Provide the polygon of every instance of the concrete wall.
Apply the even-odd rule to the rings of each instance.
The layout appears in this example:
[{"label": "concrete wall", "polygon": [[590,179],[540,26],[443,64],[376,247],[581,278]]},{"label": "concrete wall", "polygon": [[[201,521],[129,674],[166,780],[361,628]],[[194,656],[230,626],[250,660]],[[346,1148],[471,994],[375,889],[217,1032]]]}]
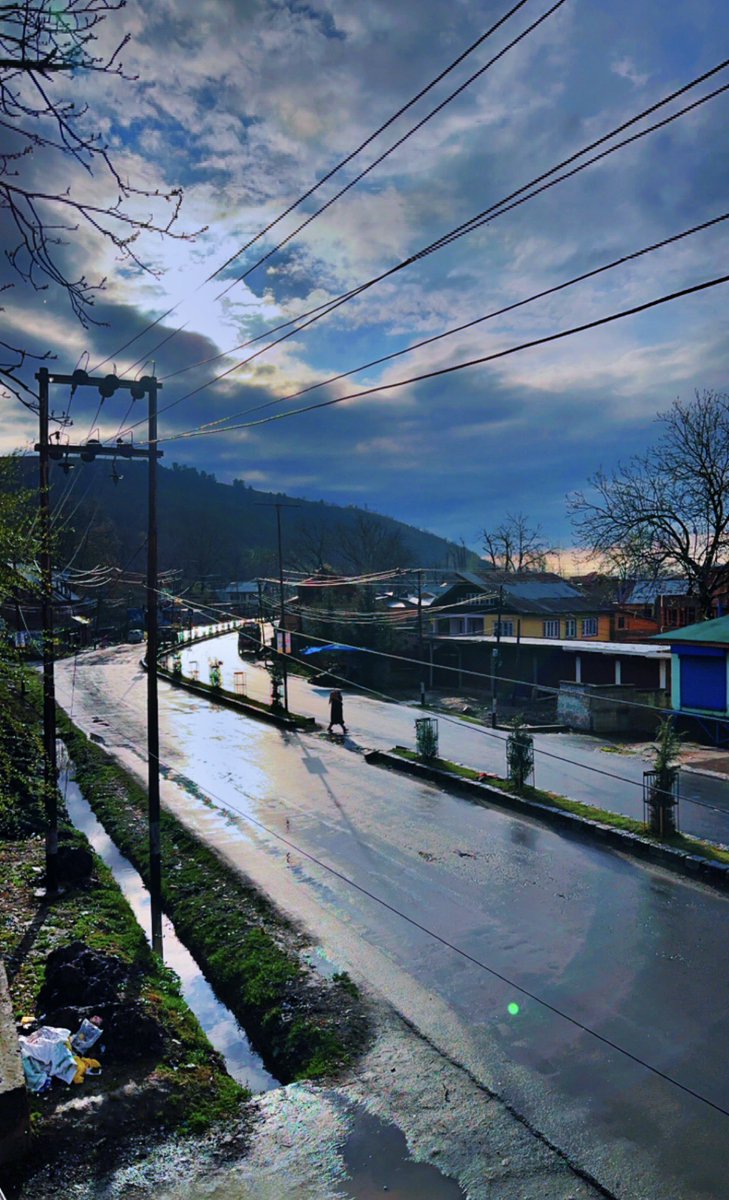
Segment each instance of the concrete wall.
[{"label": "concrete wall", "polygon": [[27,1150],[30,1142],[30,1126],[27,1093],[5,970],[0,961],[0,1166],[20,1158]]},{"label": "concrete wall", "polygon": [[644,733],[654,736],[659,717],[655,713],[622,703],[627,700],[636,705],[644,704],[656,708],[667,707],[668,695],[660,690],[640,691],[630,685],[606,685],[561,681],[558,699],[558,721],[570,727],[602,735]]}]

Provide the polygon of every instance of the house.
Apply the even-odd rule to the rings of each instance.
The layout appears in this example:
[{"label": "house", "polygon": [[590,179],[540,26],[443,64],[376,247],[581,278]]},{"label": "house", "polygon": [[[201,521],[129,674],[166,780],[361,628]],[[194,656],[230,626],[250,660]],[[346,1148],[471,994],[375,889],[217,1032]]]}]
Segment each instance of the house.
[{"label": "house", "polygon": [[448,636],[481,635],[502,638],[526,638],[598,640],[610,640],[611,605],[584,596],[571,584],[550,572],[532,572],[520,574],[492,570],[486,580],[472,573],[459,573],[460,578],[434,600],[429,613],[431,633],[437,637]]},{"label": "house", "polygon": [[[641,706],[646,706],[651,733],[656,725],[650,710],[668,704],[670,656],[666,648],[638,643],[611,642],[611,605],[607,600],[587,596],[558,576],[545,572],[506,576],[497,572],[497,588],[489,587],[490,580],[461,580],[434,602],[428,615],[432,631],[429,641],[431,686],[492,690],[513,703],[544,691],[565,691],[560,701],[560,718],[568,725],[605,733],[641,727]],[[468,581],[473,594],[466,595]],[[599,695],[600,705],[592,703]]]},{"label": "house", "polygon": [[233,581],[217,591],[217,601],[230,613],[241,616],[258,614],[259,604],[259,589],[257,581]]},{"label": "house", "polygon": [[672,658],[672,681],[671,698],[672,708],[678,713],[697,717],[705,729],[717,740],[726,741],[729,734],[724,727],[709,720],[729,717],[729,616],[724,616],[711,620],[703,621],[655,636],[653,642],[669,644]]},{"label": "house", "polygon": [[[6,629],[12,630],[16,645],[39,649],[43,625],[40,570],[34,565],[24,565],[15,569],[17,584],[0,605],[0,617]],[[56,633],[63,636],[63,642],[72,645],[85,645],[89,641],[93,618],[97,610],[97,597],[83,597],[75,591],[68,572],[54,569],[52,573],[52,589],[51,598],[53,622]]]},{"label": "house", "polygon": [[701,615],[696,595],[690,593],[690,583],[685,579],[662,579],[636,580],[626,586],[615,610],[615,633],[617,637],[651,635],[693,624]]}]

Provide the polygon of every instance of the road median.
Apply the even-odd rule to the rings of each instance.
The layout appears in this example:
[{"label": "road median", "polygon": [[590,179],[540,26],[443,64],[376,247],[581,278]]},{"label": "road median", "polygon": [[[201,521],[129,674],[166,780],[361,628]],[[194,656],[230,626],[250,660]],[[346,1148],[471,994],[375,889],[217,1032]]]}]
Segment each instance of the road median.
[{"label": "road median", "polygon": [[[458,791],[483,806],[497,806],[530,817],[630,855],[651,862],[729,892],[729,855],[721,852],[698,840],[678,834],[669,841],[659,841],[649,836],[640,822],[534,790],[532,795],[516,794],[506,781],[494,776],[488,777],[465,766],[440,760],[424,762],[406,748],[398,746],[389,751],[371,750],[364,753],[368,764],[402,772],[438,784],[447,790]],[[583,811],[569,811],[568,804]]]}]

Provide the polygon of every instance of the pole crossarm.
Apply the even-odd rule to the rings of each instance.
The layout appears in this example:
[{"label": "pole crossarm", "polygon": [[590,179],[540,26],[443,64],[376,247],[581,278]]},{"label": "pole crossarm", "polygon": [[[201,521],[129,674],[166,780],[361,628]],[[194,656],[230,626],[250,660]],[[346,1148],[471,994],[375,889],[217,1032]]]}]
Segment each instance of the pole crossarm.
[{"label": "pole crossarm", "polygon": [[[142,398],[148,394],[152,385],[153,377],[149,376],[144,376],[139,379],[124,379],[112,374],[105,376],[89,376],[85,371],[76,371],[71,374],[54,373],[48,372],[47,378],[49,383],[74,386],[95,387],[110,394],[117,390],[125,390],[139,392],[138,398]],[[163,385],[155,381],[157,391],[161,390]],[[38,372],[35,379],[39,378]]]},{"label": "pole crossarm", "polygon": [[[150,449],[133,448],[129,443],[112,447],[105,447],[92,442],[75,445],[50,442],[48,449],[48,455],[50,459],[63,459],[73,456],[77,456],[90,460],[97,457],[106,457],[132,459],[136,458],[149,459],[153,452],[157,459],[163,457],[164,452],[160,451],[154,452]],[[34,451],[40,452],[41,444],[35,444]]]}]

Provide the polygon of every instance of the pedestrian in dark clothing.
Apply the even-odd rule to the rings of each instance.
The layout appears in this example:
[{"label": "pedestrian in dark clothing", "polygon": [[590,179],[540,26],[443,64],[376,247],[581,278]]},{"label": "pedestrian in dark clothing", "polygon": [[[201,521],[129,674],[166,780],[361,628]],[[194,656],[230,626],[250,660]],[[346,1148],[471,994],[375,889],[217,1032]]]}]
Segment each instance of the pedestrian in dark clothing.
[{"label": "pedestrian in dark clothing", "polygon": [[344,734],[347,732],[343,717],[343,698],[340,689],[335,689],[330,692],[329,700],[330,712],[330,720],[328,730],[330,733],[334,724],[340,726]]}]

